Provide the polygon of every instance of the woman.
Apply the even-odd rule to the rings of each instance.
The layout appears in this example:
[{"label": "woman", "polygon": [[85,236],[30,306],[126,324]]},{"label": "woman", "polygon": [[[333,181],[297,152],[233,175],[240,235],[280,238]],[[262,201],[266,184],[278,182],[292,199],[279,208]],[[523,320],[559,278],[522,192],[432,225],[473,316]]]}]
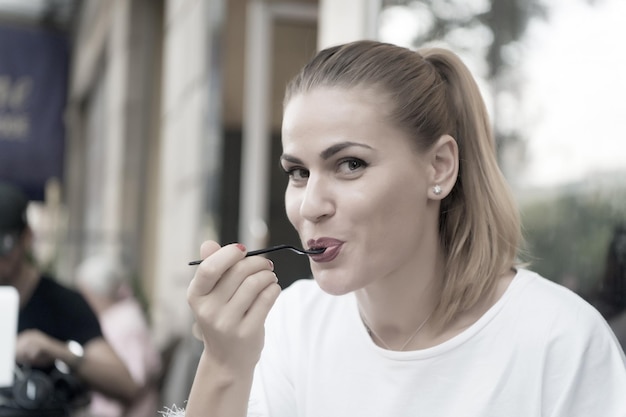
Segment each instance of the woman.
[{"label": "woman", "polygon": [[287,214],[306,248],[325,248],[323,253],[309,257],[314,280],[298,280],[281,294],[271,261],[259,256],[245,257],[246,248],[238,244],[223,246],[207,241],[201,246],[202,261],[189,287],[188,297],[205,344],[186,411],[187,416],[477,416],[626,416],[626,370],[623,353],[606,323],[594,309],[576,295],[515,264],[521,239],[519,219],[513,198],[498,167],[489,119],[474,79],[456,55],[441,49],[410,50],[372,41],[361,41],[322,50],[288,86],[284,103],[281,164],[289,178],[285,199]]},{"label": "woman", "polygon": [[78,267],[75,279],[75,285],[96,313],[106,339],[124,363],[135,383],[140,388],[131,401],[122,402],[98,393],[93,394],[88,409],[91,417],[145,417],[155,415],[159,403],[157,381],[161,371],[161,357],[157,348],[152,339],[151,331],[145,312],[134,293],[128,272],[118,257],[102,253],[85,258]]}]

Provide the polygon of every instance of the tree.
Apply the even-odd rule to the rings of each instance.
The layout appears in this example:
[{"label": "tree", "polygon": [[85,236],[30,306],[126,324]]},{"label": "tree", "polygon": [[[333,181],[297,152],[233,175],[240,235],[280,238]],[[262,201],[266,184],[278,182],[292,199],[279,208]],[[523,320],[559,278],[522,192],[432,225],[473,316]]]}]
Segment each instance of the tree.
[{"label": "tree", "polygon": [[452,0],[388,0],[383,3],[383,8],[400,7],[416,15],[417,28],[413,46],[444,42],[458,51],[466,51],[470,57],[479,57],[483,62],[477,65],[485,69],[483,74],[477,74],[489,80],[493,105],[491,111],[494,122],[494,131],[500,161],[508,159],[501,165],[511,171],[520,168],[524,161],[525,147],[518,114],[522,98],[521,75],[515,69],[523,54],[519,43],[531,18],[545,18],[548,10],[541,0],[486,0],[482,1]]}]

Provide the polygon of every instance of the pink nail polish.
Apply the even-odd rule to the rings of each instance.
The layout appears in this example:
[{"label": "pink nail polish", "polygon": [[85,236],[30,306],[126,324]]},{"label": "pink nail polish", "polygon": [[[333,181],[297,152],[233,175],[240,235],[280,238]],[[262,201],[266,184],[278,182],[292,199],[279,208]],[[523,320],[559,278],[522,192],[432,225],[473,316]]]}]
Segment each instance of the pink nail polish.
[{"label": "pink nail polish", "polygon": [[242,244],[241,243],[237,243],[236,245],[238,248],[239,249],[243,252],[247,252],[247,251],[246,247]]}]

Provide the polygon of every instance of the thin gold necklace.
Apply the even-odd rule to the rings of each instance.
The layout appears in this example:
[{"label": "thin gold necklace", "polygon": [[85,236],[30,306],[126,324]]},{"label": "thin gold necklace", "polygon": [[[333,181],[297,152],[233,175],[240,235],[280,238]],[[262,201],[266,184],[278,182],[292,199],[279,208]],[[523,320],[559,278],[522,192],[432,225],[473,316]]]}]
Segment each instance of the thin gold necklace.
[{"label": "thin gold necklace", "polygon": [[[361,317],[363,322],[370,337],[374,336],[375,338],[379,340],[384,347],[388,350],[392,350],[386,342],[374,331],[367,318],[364,312],[360,310]],[[416,336],[425,325],[433,314],[434,309],[417,328],[411,335],[403,344],[398,351],[404,351],[408,345]]]}]

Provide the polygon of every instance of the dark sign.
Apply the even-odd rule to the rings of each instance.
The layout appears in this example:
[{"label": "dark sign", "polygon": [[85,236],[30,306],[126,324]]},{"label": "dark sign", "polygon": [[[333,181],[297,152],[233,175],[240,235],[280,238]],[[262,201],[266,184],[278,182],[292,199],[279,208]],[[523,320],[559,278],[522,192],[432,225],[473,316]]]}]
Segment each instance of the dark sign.
[{"label": "dark sign", "polygon": [[0,179],[11,181],[22,187],[33,201],[43,199],[45,183],[52,178],[62,179],[65,131],[63,120],[67,94],[69,43],[65,35],[45,29],[0,25]]}]

